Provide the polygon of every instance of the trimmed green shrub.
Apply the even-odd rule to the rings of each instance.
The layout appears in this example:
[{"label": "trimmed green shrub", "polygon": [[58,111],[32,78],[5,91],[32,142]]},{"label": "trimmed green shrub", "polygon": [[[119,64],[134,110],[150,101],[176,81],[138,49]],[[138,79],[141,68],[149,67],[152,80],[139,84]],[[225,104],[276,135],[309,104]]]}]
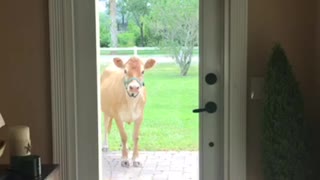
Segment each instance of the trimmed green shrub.
[{"label": "trimmed green shrub", "polygon": [[134,33],[128,32],[124,32],[126,33],[122,33],[118,34],[118,42],[120,47],[131,47],[135,46],[135,41],[136,37],[135,37]]},{"label": "trimmed green shrub", "polygon": [[269,60],[265,82],[265,91],[264,116],[262,125],[263,137],[262,143],[263,151],[263,164],[265,180],[305,180],[307,173],[306,165],[307,157],[306,135],[304,118],[303,101],[302,93],[300,91],[299,86],[295,77],[284,50],[279,43],[273,47],[270,60]]}]

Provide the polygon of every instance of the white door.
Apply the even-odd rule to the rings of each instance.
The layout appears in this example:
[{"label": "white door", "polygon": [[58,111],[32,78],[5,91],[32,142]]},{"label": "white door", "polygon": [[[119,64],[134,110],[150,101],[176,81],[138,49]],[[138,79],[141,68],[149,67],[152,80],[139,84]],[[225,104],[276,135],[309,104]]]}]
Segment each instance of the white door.
[{"label": "white door", "polygon": [[[246,180],[245,156],[245,131],[246,63],[246,0],[200,0],[200,103],[200,107],[193,107],[200,110],[200,137],[200,180],[212,179],[216,180],[229,179]],[[54,161],[60,164],[61,176],[65,179],[93,180],[101,177],[99,157],[101,152],[98,140],[99,132],[97,90],[98,85],[97,74],[97,36],[96,9],[94,1],[80,0],[76,1],[68,0],[62,1],[50,0],[50,26],[53,30],[51,34],[51,46],[53,110],[53,133]]]},{"label": "white door", "polygon": [[224,4],[224,0],[202,0],[200,4],[200,69],[199,73],[200,77],[199,81],[200,83],[200,108],[206,109],[206,111],[200,113],[200,171],[199,169],[200,179],[208,179],[219,180],[223,179],[223,135],[223,109],[224,103],[223,105],[224,59]]}]

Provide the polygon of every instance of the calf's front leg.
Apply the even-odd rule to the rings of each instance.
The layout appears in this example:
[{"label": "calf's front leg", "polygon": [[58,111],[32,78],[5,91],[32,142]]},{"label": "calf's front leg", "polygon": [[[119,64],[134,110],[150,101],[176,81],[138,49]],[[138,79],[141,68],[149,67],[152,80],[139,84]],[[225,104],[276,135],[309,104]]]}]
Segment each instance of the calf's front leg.
[{"label": "calf's front leg", "polygon": [[103,152],[107,152],[109,149],[109,144],[108,139],[110,131],[111,125],[111,120],[112,118],[107,116],[105,112],[104,115],[105,115],[104,120],[104,129],[105,127],[104,136],[104,140],[102,150]]},{"label": "calf's front leg", "polygon": [[129,167],[130,165],[128,160],[128,156],[127,139],[127,135],[124,128],[124,124],[121,120],[117,119],[116,118],[116,123],[121,137],[122,147],[122,157],[121,166],[124,167]]},{"label": "calf's front leg", "polygon": [[143,119],[139,119],[141,120],[136,121],[134,126],[133,139],[134,144],[133,151],[133,157],[132,155],[133,165],[135,167],[142,167],[141,161],[137,160],[139,156],[139,141],[140,129],[142,122]]}]

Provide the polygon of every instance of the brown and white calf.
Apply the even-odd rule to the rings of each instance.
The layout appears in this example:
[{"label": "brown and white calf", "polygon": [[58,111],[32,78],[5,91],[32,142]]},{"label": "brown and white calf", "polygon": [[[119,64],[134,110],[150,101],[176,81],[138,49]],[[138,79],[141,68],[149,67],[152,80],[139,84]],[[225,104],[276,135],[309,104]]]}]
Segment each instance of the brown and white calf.
[{"label": "brown and white calf", "polygon": [[144,71],[150,69],[155,65],[156,61],[152,59],[147,60],[145,63],[137,57],[132,57],[125,63],[119,58],[114,58],[113,60],[115,67],[108,67],[103,73],[101,77],[101,107],[104,114],[105,134],[104,151],[108,146],[108,135],[110,132],[112,119],[115,119],[116,124],[120,133],[122,145],[122,160],[121,165],[125,167],[129,167],[127,140],[127,135],[124,128],[124,123],[129,123],[134,122],[133,143],[134,141],[132,160],[135,167],[141,166],[141,163],[137,160],[138,156],[138,146],[140,129],[144,116],[144,109],[146,101],[146,89],[144,85]]}]

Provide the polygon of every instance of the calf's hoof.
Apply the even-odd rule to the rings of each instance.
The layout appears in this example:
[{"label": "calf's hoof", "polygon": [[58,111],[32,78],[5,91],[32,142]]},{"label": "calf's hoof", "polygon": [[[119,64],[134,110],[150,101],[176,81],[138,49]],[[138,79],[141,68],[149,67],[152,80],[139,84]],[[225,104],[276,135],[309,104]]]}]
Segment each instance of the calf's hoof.
[{"label": "calf's hoof", "polygon": [[133,161],[133,167],[142,167],[142,166],[141,162],[137,161]]},{"label": "calf's hoof", "polygon": [[109,147],[107,146],[103,146],[102,148],[102,152],[108,152],[109,151]]},{"label": "calf's hoof", "polygon": [[121,166],[127,168],[131,167],[130,166],[129,161],[127,160],[122,160],[121,162]]}]

